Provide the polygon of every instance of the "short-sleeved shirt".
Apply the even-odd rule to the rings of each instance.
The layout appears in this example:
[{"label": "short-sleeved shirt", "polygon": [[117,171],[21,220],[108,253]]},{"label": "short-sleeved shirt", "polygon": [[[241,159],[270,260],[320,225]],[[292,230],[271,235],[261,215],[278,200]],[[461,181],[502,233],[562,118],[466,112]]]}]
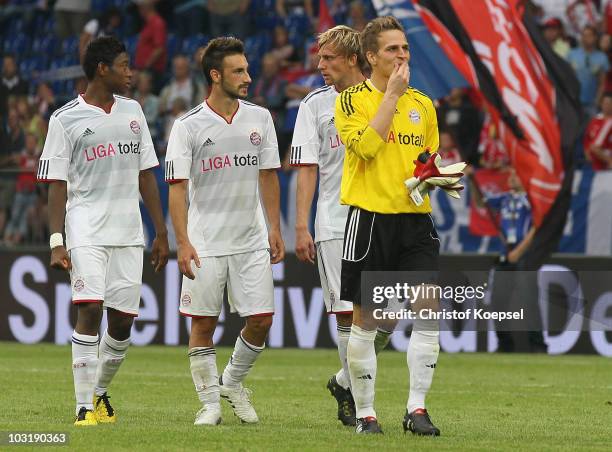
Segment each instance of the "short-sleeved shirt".
[{"label": "short-sleeved shirt", "polygon": [[155,49],[162,48],[162,53],[153,64],[151,69],[157,72],[164,72],[167,61],[166,43],[167,35],[167,29],[165,21],[157,14],[153,14],[147,21],[140,33],[135,52],[135,67],[139,69],[145,69],[145,65]]},{"label": "short-sleeved shirt", "polygon": [[510,191],[487,197],[486,202],[494,209],[499,211],[501,215],[500,225],[508,244],[513,247],[517,245],[524,239],[532,225],[531,207],[526,193]]},{"label": "short-sleeved shirt", "polygon": [[403,181],[413,176],[415,166],[414,162],[425,148],[430,148],[432,153],[438,150],[439,140],[436,111],[430,98],[414,88],[408,88],[398,101],[390,129],[386,137],[381,137],[369,124],[377,113],[384,96],[370,81],[370,79],[345,90],[337,97],[335,108],[335,121],[341,139],[346,147],[341,188],[341,203],[353,206],[372,212],[385,214],[406,213],[431,213],[429,196],[425,196],[422,206],[416,206],[409,196]]},{"label": "short-sleeved shirt", "polygon": [[80,96],[64,105],[51,116],[46,141],[39,163],[37,177],[40,182],[62,180],[68,182],[68,197],[65,222],[67,249],[83,246],[145,246],[139,204],[139,172],[158,165],[148,126],[140,105],[135,101],[117,95],[109,114],[100,108],[89,104]]},{"label": "short-sleeved shirt", "polygon": [[601,51],[595,50],[591,52],[586,52],[583,48],[579,47],[570,51],[567,58],[574,69],[581,86],[580,93],[580,99],[583,105],[594,105],[596,101],[597,92],[599,84],[599,77],[601,73],[605,73],[609,71],[610,67],[607,55]]},{"label": "short-sleeved shirt", "polygon": [[165,161],[165,178],[169,183],[189,179],[188,237],[200,257],[224,256],[260,250],[269,248],[266,224],[259,192],[259,170],[280,167],[277,139],[271,115],[268,110],[245,101],[239,101],[238,109],[229,122],[210,107],[207,100],[175,121],[170,134]]},{"label": "short-sleeved shirt", "polygon": [[339,137],[335,124],[334,112],[335,100],[339,94],[333,86],[327,86],[318,89],[306,96],[300,104],[292,140],[290,162],[291,166],[312,165],[319,165],[319,190],[315,223],[315,241],[319,242],[334,239],[343,239],[348,207],[340,204],[340,190],[345,148]]}]

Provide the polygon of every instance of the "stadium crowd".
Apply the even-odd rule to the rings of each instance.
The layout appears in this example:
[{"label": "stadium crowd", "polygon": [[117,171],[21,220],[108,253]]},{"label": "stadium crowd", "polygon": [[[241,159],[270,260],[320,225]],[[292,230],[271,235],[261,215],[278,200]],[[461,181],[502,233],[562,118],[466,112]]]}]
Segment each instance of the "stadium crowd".
[{"label": "stadium crowd", "polygon": [[[134,68],[131,96],[142,104],[161,161],[164,157],[166,145],[174,119],[202,101],[208,90],[198,62],[203,46],[212,37],[230,33],[245,40],[251,78],[250,100],[271,110],[276,127],[284,170],[289,173],[288,151],[300,101],[310,92],[324,83],[317,69],[318,58],[315,40],[319,19],[317,0],[77,0],[0,0],[0,25],[3,55],[0,96],[0,243],[6,245],[45,243],[47,237],[46,186],[35,182],[37,159],[42,149],[50,115],[87,86],[78,64],[88,42],[98,36],[114,34],[125,42]],[[612,0],[529,0],[527,5],[540,24],[545,37],[557,54],[572,65],[581,84],[580,99],[589,118],[583,137],[576,150],[578,166],[590,166],[595,170],[612,170],[612,72],[610,62],[612,55]],[[509,158],[488,115],[467,90],[455,87],[447,97],[437,102],[440,131],[440,155],[450,163],[464,159],[474,168],[486,168],[504,171],[508,170]],[[329,11],[336,24],[346,24],[360,31],[376,13],[369,0],[327,0]]]}]

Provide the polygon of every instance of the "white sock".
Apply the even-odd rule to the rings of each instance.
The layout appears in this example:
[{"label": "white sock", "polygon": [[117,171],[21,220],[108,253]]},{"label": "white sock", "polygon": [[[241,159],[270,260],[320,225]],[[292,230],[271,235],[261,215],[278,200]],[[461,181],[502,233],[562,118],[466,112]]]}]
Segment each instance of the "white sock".
[{"label": "white sock", "polygon": [[216,362],[216,352],[214,347],[194,347],[189,350],[190,367],[193,380],[198,397],[200,401],[203,405],[220,404],[219,380]]},{"label": "white sock", "polygon": [[260,347],[248,343],[240,334],[236,341],[234,350],[227,365],[224,370],[222,377],[222,385],[229,387],[235,387],[240,385],[248,373],[261,352],[265,347],[265,345]]},{"label": "white sock", "polygon": [[379,328],[376,332],[375,345],[375,352],[377,356],[381,351],[385,349],[389,342],[392,332],[387,331]]},{"label": "white sock", "polygon": [[350,389],[350,376],[347,358],[347,349],[350,335],[351,327],[348,327],[337,325],[337,330],[338,352],[342,367],[336,374],[336,382],[345,389]]},{"label": "white sock", "polygon": [[112,380],[125,358],[130,342],[129,338],[121,341],[113,339],[106,329],[100,341],[99,352],[99,363],[97,371],[95,386],[95,394],[99,396],[104,394],[107,390],[108,386]]},{"label": "white sock", "polygon": [[410,413],[419,408],[425,408],[425,398],[431,385],[439,353],[439,325],[437,320],[425,320],[419,319],[414,321],[413,327],[407,352],[407,360],[410,376],[410,388],[407,406],[408,412]]},{"label": "white sock", "polygon": [[347,350],[347,357],[350,375],[352,394],[355,401],[357,418],[362,418],[371,416],[376,417],[374,406],[375,385],[377,365],[374,343],[376,335],[376,331],[368,331],[361,328],[356,325],[352,325]]},{"label": "white sock", "polygon": [[81,407],[85,407],[86,409],[93,410],[93,396],[95,380],[98,362],[98,335],[93,336],[81,334],[74,331],[72,338],[72,364],[74,383],[76,402],[76,413],[77,415]]}]

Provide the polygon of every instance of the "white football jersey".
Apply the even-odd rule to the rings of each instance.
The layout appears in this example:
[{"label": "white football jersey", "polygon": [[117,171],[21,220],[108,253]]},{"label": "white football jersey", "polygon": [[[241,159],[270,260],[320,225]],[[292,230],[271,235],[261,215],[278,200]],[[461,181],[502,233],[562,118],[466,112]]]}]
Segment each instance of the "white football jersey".
[{"label": "white football jersey", "polygon": [[259,170],[280,167],[277,139],[271,115],[265,108],[240,100],[237,110],[229,123],[212,109],[206,101],[176,120],[171,131],[166,155],[165,174],[167,182],[189,179],[188,237],[200,257],[224,256],[269,248],[265,219],[259,195]]},{"label": "white football jersey", "polygon": [[65,223],[67,249],[83,246],[144,246],[144,241],[139,202],[139,171],[158,166],[158,162],[144,114],[138,102],[115,94],[115,100],[109,114],[99,107],[87,104],[80,95],[59,109],[51,117],[44,147],[39,163],[37,178],[41,181],[63,180],[68,182],[68,194]]},{"label": "white football jersey", "polygon": [[319,189],[315,222],[315,242],[343,238],[348,207],[340,204],[340,191],[345,148],[339,137],[334,121],[335,101],[338,94],[334,86],[325,86],[314,91],[304,98],[300,105],[293,136],[291,149],[290,164],[294,166],[315,164],[319,166]]}]

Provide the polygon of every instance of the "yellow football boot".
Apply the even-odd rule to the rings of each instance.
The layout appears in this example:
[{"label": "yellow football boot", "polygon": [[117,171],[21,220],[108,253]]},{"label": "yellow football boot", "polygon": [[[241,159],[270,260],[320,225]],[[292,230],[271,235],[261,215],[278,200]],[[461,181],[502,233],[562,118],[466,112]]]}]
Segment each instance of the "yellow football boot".
[{"label": "yellow football boot", "polygon": [[92,410],[89,410],[82,406],[75,420],[74,425],[77,426],[93,426],[98,424],[96,416]]},{"label": "yellow football boot", "polygon": [[94,395],[94,412],[98,423],[116,423],[116,414],[109,401],[110,397],[106,392],[100,396]]}]

